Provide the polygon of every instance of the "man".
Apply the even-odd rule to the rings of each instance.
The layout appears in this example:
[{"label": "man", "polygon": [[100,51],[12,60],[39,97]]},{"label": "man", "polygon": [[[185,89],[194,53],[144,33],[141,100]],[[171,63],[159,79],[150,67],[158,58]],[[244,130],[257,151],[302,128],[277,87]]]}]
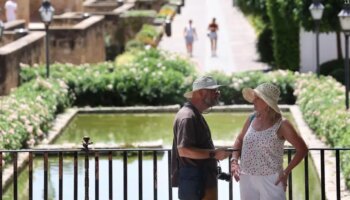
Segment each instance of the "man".
[{"label": "man", "polygon": [[17,6],[17,4],[15,0],[7,0],[4,7],[5,7],[6,14],[6,18],[7,22],[8,22],[16,20]]},{"label": "man", "polygon": [[217,104],[220,93],[218,89],[221,85],[217,85],[216,81],[211,76],[203,76],[194,81],[192,91],[183,94],[189,101],[180,109],[175,118],[173,129],[174,133],[174,137],[172,151],[172,187],[179,187],[179,199],[186,200],[217,200],[217,160],[221,160],[229,156],[230,153],[224,149],[215,149],[213,143],[210,130],[202,114],[202,112]]}]

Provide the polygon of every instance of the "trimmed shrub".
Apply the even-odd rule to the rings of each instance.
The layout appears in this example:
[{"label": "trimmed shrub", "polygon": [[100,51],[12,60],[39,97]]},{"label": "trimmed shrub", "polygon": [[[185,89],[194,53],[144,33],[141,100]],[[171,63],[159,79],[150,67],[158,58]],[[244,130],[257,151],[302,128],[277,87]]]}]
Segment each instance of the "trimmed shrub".
[{"label": "trimmed shrub", "polygon": [[338,81],[343,84],[345,83],[345,78],[344,73],[345,75],[344,68],[344,60],[332,60],[327,62],[326,62],[321,65],[320,66],[320,72],[321,74],[326,76],[329,75],[336,79]]},{"label": "trimmed shrub", "polygon": [[293,10],[296,6],[294,1],[289,0],[285,1],[267,0],[266,2],[268,14],[271,21],[271,25],[273,34],[273,49],[275,64],[274,68],[282,69],[286,69],[294,71],[299,71],[300,56],[299,47],[299,23],[296,19],[295,14]]},{"label": "trimmed shrub", "polygon": [[271,29],[267,27],[266,26],[258,36],[257,46],[256,47],[259,53],[261,61],[267,63],[273,63],[274,61],[272,44],[273,44],[272,36],[273,34]]}]

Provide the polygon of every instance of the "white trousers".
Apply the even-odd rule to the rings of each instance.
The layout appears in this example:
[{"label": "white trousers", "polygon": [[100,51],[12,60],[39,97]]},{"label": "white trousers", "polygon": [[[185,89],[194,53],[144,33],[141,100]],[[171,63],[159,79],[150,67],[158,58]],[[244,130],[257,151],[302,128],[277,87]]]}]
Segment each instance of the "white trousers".
[{"label": "white trousers", "polygon": [[278,177],[278,173],[275,174],[267,176],[255,176],[251,175],[243,174],[240,175],[240,190],[241,200],[285,200],[286,196],[281,182],[277,185],[275,185],[275,183]]}]

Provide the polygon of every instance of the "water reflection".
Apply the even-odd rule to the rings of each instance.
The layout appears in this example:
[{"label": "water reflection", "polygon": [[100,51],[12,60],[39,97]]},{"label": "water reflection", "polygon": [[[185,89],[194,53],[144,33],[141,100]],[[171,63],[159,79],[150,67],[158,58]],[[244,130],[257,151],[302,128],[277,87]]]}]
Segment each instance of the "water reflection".
[{"label": "water reflection", "polygon": [[[158,199],[166,200],[169,199],[168,194],[168,154],[158,153],[157,158],[158,182],[157,186],[158,194]],[[138,165],[138,161],[137,156],[128,157],[127,169],[128,183],[127,182],[128,199],[139,199],[139,190],[138,186],[139,182]],[[74,171],[73,158],[65,155],[63,165],[63,199],[73,199],[74,191]],[[153,199],[153,161],[151,156],[143,156],[143,168],[142,185],[143,199]],[[113,169],[113,199],[124,199],[123,193],[124,189],[123,180],[123,160],[121,156],[114,156],[112,161]],[[44,193],[44,166],[42,156],[35,157],[33,175],[33,199],[43,199]],[[58,157],[50,157],[49,161],[48,182],[48,192],[49,200],[53,200],[58,199],[59,174]],[[99,160],[99,199],[109,199],[109,190],[108,185],[109,181],[108,160],[107,156],[101,156]],[[302,162],[293,172],[293,195],[294,199],[305,199],[304,194],[304,166]],[[312,168],[313,165],[311,161],[309,171],[310,199],[320,199],[320,184],[315,169]],[[85,190],[84,185],[85,172],[84,169],[84,157],[81,155],[78,160],[78,199],[84,199]],[[26,169],[20,176],[18,182],[19,199],[29,199],[28,194],[28,172]],[[95,199],[95,159],[91,156],[89,162],[89,199]],[[219,180],[219,200],[229,200],[229,182]],[[239,187],[237,182],[233,181],[233,200],[239,200]],[[2,198],[8,200],[13,199],[13,189],[11,186]],[[228,160],[225,160],[220,162],[223,171],[228,172]],[[173,199],[177,199],[177,189],[173,189]]]}]

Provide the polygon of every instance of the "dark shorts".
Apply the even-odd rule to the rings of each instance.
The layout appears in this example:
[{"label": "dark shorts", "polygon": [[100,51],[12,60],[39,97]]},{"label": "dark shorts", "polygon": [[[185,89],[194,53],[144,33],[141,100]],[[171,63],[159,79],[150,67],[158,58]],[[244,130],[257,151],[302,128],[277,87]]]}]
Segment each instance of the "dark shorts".
[{"label": "dark shorts", "polygon": [[205,185],[205,176],[203,170],[193,167],[181,167],[179,173],[179,188],[178,193],[179,199],[184,200],[201,200],[204,195]]}]

